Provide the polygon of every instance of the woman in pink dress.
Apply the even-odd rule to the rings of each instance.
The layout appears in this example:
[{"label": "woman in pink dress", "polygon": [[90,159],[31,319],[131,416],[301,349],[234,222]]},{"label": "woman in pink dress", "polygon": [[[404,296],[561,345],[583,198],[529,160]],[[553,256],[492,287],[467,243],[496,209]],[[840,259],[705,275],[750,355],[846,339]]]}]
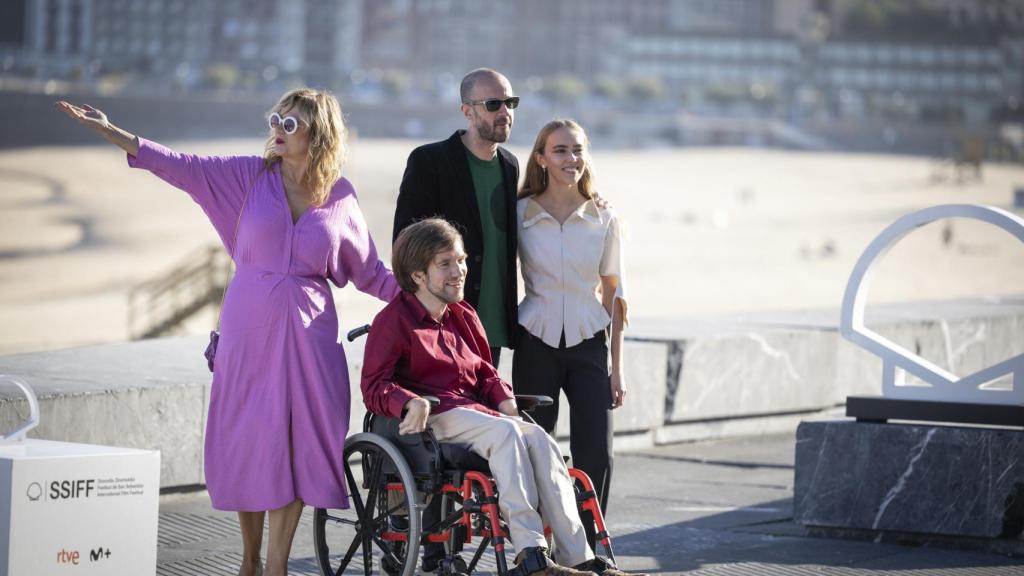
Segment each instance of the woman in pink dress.
[{"label": "woman in pink dress", "polygon": [[349,421],[350,396],[345,355],[338,338],[338,320],[328,280],[341,287],[351,281],[358,289],[388,302],[400,290],[392,275],[379,259],[351,184],[340,175],[346,131],[338,102],[332,94],[300,88],[284,95],[269,114],[270,135],[263,156],[207,157],[179,153],[118,128],[100,110],[59,101],[58,108],[127,152],[129,165],[147,170],[188,193],[206,213],[238,269],[226,293],[221,319],[221,335],[215,363],[205,445],[205,478],[214,509],[238,511],[244,548],[241,575],[262,574],[260,554],[264,516],[269,510],[268,575],[285,576],[293,536],[304,504],[328,508],[347,508],[342,454]]}]

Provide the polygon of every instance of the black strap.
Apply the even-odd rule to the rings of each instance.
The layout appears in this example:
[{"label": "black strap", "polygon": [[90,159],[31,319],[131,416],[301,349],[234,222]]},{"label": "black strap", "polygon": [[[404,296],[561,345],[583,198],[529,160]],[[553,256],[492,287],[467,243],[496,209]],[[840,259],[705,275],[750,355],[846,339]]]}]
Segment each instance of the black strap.
[{"label": "black strap", "polygon": [[545,549],[540,547],[531,547],[522,551],[520,561],[518,565],[507,573],[508,576],[528,576],[531,574],[542,571],[552,564],[550,560],[547,556]]}]

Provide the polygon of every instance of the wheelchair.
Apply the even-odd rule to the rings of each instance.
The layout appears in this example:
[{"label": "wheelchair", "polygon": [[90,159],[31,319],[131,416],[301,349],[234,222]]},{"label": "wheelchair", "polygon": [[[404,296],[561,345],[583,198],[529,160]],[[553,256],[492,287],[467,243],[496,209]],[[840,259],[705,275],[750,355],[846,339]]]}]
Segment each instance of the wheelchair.
[{"label": "wheelchair", "polygon": [[[511,573],[504,552],[509,533],[499,511],[497,490],[485,460],[461,444],[438,442],[429,427],[420,434],[402,435],[398,433],[398,419],[366,413],[361,432],[348,436],[344,450],[344,469],[350,506],[348,510],[315,508],[313,516],[314,542],[317,561],[323,576],[338,576],[351,569],[369,576],[376,566],[387,576],[410,576],[415,572],[421,546],[429,542],[445,543],[446,554],[437,571],[438,576],[474,573],[488,548],[493,549],[497,574],[501,576]],[[612,545],[592,482],[582,470],[569,468],[570,477],[575,480],[577,504],[582,519],[593,518],[593,539],[602,545],[606,557],[615,562]],[[532,422],[528,412],[534,408],[552,403],[551,397],[516,395],[516,401],[524,418]],[[429,527],[421,524],[422,512],[433,497],[441,500],[441,519]],[[475,546],[472,558],[461,572],[452,559],[467,546]],[[369,331],[369,325],[349,332],[349,342]],[[433,407],[437,405],[437,398],[426,397]]]}]

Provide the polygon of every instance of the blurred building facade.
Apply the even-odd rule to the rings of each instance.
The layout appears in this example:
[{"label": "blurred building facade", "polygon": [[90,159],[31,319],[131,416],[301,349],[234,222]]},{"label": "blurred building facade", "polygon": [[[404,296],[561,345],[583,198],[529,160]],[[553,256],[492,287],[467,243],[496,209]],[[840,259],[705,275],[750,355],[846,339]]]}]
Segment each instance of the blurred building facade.
[{"label": "blurred building facade", "polygon": [[349,75],[358,65],[362,3],[331,0],[219,0],[215,2],[197,2],[190,0],[6,0],[0,4],[0,19],[6,22],[0,30],[0,55],[5,75],[75,81],[115,89],[159,91],[173,90],[196,91],[226,89],[262,90],[264,86],[299,82],[326,83]]},{"label": "blurred building facade", "polygon": [[4,0],[0,5],[0,53],[3,76],[64,81],[108,91],[274,93],[299,82],[330,88],[361,102],[455,100],[457,81],[463,72],[479,66],[494,66],[510,76],[518,90],[560,107],[655,109],[706,115],[771,118],[794,126],[936,124],[971,130],[1006,121],[1021,122],[1024,97],[1024,0],[877,0],[519,0],[511,2],[481,2],[477,0],[220,0],[211,3],[186,0]]}]

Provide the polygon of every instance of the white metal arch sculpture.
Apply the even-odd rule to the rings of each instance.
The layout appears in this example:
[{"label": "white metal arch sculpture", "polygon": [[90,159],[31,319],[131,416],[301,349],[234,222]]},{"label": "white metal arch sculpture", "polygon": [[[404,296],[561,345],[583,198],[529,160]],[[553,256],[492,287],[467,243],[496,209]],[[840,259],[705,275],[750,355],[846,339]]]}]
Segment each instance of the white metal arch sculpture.
[{"label": "white metal arch sculpture", "polygon": [[7,375],[0,374],[0,382],[9,382],[20,388],[27,398],[29,407],[29,415],[28,419],[20,423],[12,430],[6,433],[0,433],[0,444],[9,443],[24,442],[26,436],[29,431],[37,426],[39,422],[39,407],[37,399],[34,393],[25,381],[19,378]]},{"label": "white metal arch sculpture", "polygon": [[[1020,354],[964,377],[959,377],[866,328],[864,318],[868,290],[872,270],[877,260],[908,233],[921,226],[946,218],[965,218],[978,220],[1000,227],[1024,243],[1024,219],[1002,209],[983,205],[953,204],[931,207],[903,216],[880,233],[869,245],[856,263],[845,290],[841,314],[840,333],[847,339],[880,357],[883,362],[883,395],[891,398],[993,404],[1024,405],[1024,354]],[[894,370],[898,367],[926,382],[931,386],[896,386]],[[985,384],[1012,372],[1012,389],[979,388]]]}]

